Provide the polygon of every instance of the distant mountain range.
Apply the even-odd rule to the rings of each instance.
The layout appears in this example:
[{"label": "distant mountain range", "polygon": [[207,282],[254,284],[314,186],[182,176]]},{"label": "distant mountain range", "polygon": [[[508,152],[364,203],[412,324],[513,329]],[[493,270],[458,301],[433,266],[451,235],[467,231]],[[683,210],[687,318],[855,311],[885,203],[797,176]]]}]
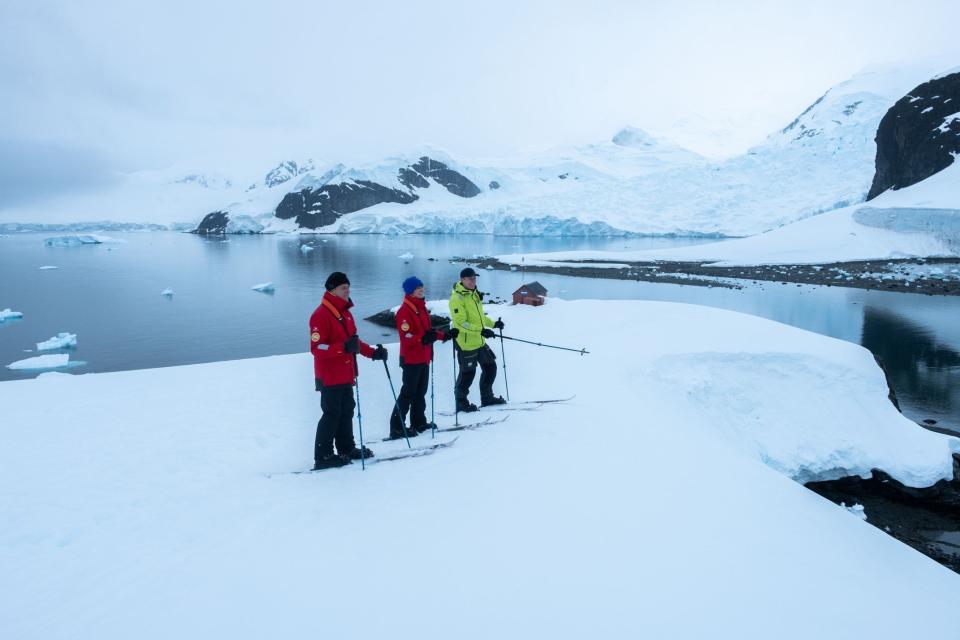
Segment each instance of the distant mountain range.
[{"label": "distant mountain range", "polygon": [[747,236],[864,200],[888,188],[898,188],[946,167],[960,150],[960,118],[950,119],[960,108],[960,72],[933,77],[929,71],[898,69],[864,72],[830,89],[792,122],[743,155],[715,162],[629,126],[605,142],[531,155],[471,162],[430,147],[360,165],[304,159],[287,159],[266,171],[254,182],[208,173],[151,172],[130,175],[115,189],[48,206],[28,216],[12,211],[0,212],[0,219],[61,223],[108,219],[116,223],[190,222],[197,233],[255,233],[289,231],[368,233],[490,233],[508,235],[603,235],[658,234],[700,236]]}]

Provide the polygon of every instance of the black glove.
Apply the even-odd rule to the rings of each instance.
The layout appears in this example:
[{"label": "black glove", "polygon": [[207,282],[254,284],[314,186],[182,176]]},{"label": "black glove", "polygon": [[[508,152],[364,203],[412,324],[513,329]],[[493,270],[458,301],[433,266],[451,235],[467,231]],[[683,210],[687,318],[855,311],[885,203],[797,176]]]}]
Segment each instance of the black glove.
[{"label": "black glove", "polygon": [[502,320],[498,318],[498,320],[493,324],[494,328],[502,330],[505,326]]},{"label": "black glove", "polygon": [[459,334],[459,329],[453,328],[443,333],[443,337],[441,339],[442,342],[445,343],[451,339],[455,339]]},{"label": "black glove", "polygon": [[381,360],[386,361],[388,357],[388,353],[386,348],[379,344],[372,355],[372,360]]},{"label": "black glove", "polygon": [[358,354],[360,350],[359,343],[359,339],[358,335],[352,335],[344,344],[344,351],[348,353]]},{"label": "black glove", "polygon": [[428,330],[422,337],[420,342],[424,345],[429,345],[433,343],[437,340],[436,332],[433,330]]},{"label": "black glove", "polygon": [[495,332],[492,330],[488,328],[484,328],[481,332],[481,336],[488,339],[491,338],[495,338],[496,336]]}]

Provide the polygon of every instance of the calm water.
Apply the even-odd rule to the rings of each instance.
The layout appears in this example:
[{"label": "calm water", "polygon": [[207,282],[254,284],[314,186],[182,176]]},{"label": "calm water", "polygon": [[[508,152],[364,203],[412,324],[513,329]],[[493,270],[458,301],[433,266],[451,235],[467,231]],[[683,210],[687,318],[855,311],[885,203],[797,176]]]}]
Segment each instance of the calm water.
[{"label": "calm water", "polygon": [[[687,239],[522,238],[482,236],[334,236],[330,237],[250,236],[211,240],[184,234],[158,232],[110,235],[124,243],[66,248],[44,247],[43,240],[53,234],[28,234],[0,237],[0,307],[24,312],[24,320],[0,323],[0,365],[35,355],[36,343],[64,331],[78,334],[78,348],[71,351],[71,359],[86,363],[71,370],[76,373],[156,367],[306,351],[306,322],[323,292],[322,283],[331,270],[345,270],[351,278],[358,319],[399,303],[401,281],[413,273],[425,281],[429,299],[445,298],[463,265],[448,262],[452,256],[572,249],[632,249],[697,243]],[[737,290],[661,284],[597,280],[536,274],[552,295],[565,298],[644,299],[697,303],[750,313],[866,346],[886,362],[905,413],[915,419],[935,418],[940,426],[960,431],[960,299],[824,287],[802,287],[766,283]],[[480,289],[505,298],[523,281],[520,273],[486,272],[481,275]],[[360,334],[368,342],[393,341],[391,331],[361,321]],[[0,380],[34,377],[37,371],[13,371],[0,366]],[[277,286],[273,295],[251,291],[252,286],[270,280]],[[305,255],[299,247],[306,242],[317,248]],[[172,299],[159,295],[167,286],[175,290]],[[57,265],[59,270],[38,270],[42,265]],[[408,265],[398,255],[413,253]]]}]

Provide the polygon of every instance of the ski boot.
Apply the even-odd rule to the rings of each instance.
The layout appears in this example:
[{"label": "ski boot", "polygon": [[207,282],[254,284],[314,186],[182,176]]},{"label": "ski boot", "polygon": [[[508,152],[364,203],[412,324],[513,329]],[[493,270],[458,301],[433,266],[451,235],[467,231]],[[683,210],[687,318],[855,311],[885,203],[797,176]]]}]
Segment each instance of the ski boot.
[{"label": "ski boot", "polygon": [[315,471],[340,467],[350,464],[351,460],[347,457],[331,453],[323,456],[318,460],[316,460],[313,469]]}]

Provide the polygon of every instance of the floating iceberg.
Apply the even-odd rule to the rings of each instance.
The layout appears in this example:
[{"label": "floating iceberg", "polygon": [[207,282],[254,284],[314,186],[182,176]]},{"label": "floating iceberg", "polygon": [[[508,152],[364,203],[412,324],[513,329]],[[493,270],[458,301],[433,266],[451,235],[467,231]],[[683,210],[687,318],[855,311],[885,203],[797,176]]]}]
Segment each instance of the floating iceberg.
[{"label": "floating iceberg", "polygon": [[74,235],[56,236],[45,239],[44,244],[49,247],[69,247],[87,245],[92,245],[106,243],[116,243],[123,242],[107,236],[92,234],[84,234],[80,235]]},{"label": "floating iceberg", "polygon": [[410,260],[414,258],[414,254],[407,252],[397,257],[403,260]]},{"label": "floating iceberg", "polygon": [[163,296],[172,297],[174,294],[174,290],[171,288],[167,288],[161,292],[162,297]]},{"label": "floating iceberg", "polygon": [[0,322],[3,322],[7,320],[17,319],[21,319],[23,316],[22,312],[13,311],[9,308],[0,311]]},{"label": "floating iceberg", "polygon": [[300,251],[305,255],[311,251],[312,251],[316,248],[312,246],[307,244],[304,244],[300,246]]},{"label": "floating iceberg", "polygon": [[76,347],[77,343],[77,335],[65,332],[60,332],[55,336],[43,342],[37,343],[37,351],[53,350]]},{"label": "floating iceberg", "polygon": [[265,282],[267,283],[258,284],[253,286],[252,289],[253,290],[265,293],[273,293],[275,289],[273,282]]},{"label": "floating iceberg", "polygon": [[48,355],[37,356],[17,361],[7,365],[7,369],[18,370],[47,369],[64,367],[69,366],[69,354],[50,354]]},{"label": "floating iceberg", "polygon": [[45,265],[38,268],[40,270],[55,270],[60,268],[58,266],[50,265]]}]

